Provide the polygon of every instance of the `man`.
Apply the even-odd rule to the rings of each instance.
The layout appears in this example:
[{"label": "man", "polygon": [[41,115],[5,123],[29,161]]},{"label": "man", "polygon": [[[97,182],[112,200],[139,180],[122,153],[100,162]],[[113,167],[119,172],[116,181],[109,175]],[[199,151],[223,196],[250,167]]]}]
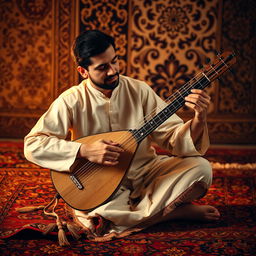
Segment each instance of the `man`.
[{"label": "man", "polygon": [[[90,143],[78,143],[76,139],[98,133],[139,128],[147,117],[152,117],[167,105],[161,100],[148,85],[143,82],[125,76],[119,75],[118,57],[115,51],[114,38],[96,30],[81,33],[76,39],[73,46],[73,52],[77,65],[77,70],[84,79],[78,86],[73,86],[57,98],[31,131],[25,138],[25,155],[27,159],[41,166],[59,171],[68,171],[77,158],[84,158],[93,163],[109,166],[116,166],[124,150],[118,142],[105,139]],[[106,240],[116,236],[122,236],[156,223],[161,221],[178,219],[217,220],[220,215],[217,209],[211,206],[192,205],[192,201],[203,196],[211,184],[212,176],[210,164],[200,156],[205,153],[209,144],[206,120],[207,110],[211,98],[202,90],[194,89],[185,99],[187,106],[194,110],[195,115],[193,119],[185,123],[175,114],[157,128],[141,142],[129,170],[120,188],[109,201],[88,212],[72,210],[76,221],[95,239]],[[152,142],[172,152],[172,157],[157,155],[152,147]],[[72,136],[72,141],[65,140],[70,129]]]}]

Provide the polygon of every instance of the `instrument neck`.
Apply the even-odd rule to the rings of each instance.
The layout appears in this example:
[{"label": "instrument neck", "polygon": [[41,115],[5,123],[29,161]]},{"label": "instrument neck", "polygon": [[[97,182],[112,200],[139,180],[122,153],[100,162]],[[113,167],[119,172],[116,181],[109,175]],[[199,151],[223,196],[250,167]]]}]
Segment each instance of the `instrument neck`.
[{"label": "instrument neck", "polygon": [[133,130],[132,132],[138,143],[139,143],[152,132],[163,123],[179,109],[185,104],[185,97],[189,95],[191,93],[191,89],[203,89],[209,85],[210,81],[204,73],[200,73],[202,74],[198,76],[200,78],[194,78],[192,79],[178,90],[171,96],[171,100],[168,105],[157,114],[151,119],[147,121],[146,121],[144,125],[138,129]]}]

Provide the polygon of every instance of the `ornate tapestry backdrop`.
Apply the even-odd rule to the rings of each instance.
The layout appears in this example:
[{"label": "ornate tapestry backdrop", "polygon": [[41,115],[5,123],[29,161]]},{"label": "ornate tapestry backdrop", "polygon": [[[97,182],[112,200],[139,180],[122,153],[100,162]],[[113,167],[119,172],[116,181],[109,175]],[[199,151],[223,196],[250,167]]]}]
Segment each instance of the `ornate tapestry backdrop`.
[{"label": "ornate tapestry backdrop", "polygon": [[76,25],[78,26],[76,11],[78,12],[77,1],[59,0],[61,1],[49,1],[45,0],[39,1],[12,0],[8,1],[0,1],[0,33],[1,37],[0,46],[0,68],[1,72],[0,81],[0,91],[1,95],[0,106],[0,133],[2,138],[23,138],[33,126],[41,114],[43,114],[55,98],[77,80],[74,65],[70,55],[70,49],[73,39],[77,33]]},{"label": "ornate tapestry backdrop", "polygon": [[[256,58],[255,25],[256,5],[253,0],[203,0],[199,1],[193,0],[110,0],[36,1],[13,0],[0,2],[0,24],[1,44],[0,55],[1,67],[0,88],[1,93],[0,110],[0,129],[1,137],[19,138],[24,136],[30,129],[38,118],[48,107],[51,102],[63,91],[78,81],[77,74],[70,53],[71,44],[78,31],[96,28],[115,36],[120,58],[121,73],[146,81],[164,100],[189,79],[196,75],[209,58],[213,61],[215,55],[214,51],[233,50],[237,53],[237,63],[234,67],[235,74],[226,74],[221,81],[214,82],[208,90],[212,98],[212,103],[209,110],[209,130],[212,143],[243,143],[256,144],[256,107],[254,101],[256,94],[255,85],[255,66]],[[185,107],[178,112],[186,120],[193,114]]]}]

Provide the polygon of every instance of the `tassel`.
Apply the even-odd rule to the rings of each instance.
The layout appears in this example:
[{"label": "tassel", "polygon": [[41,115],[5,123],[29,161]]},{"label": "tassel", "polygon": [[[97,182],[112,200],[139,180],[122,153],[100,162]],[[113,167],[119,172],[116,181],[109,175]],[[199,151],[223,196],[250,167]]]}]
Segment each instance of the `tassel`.
[{"label": "tassel", "polygon": [[82,237],[81,236],[79,233],[79,228],[75,225],[71,223],[67,222],[69,223],[66,223],[66,225],[73,238],[76,240],[78,240]]},{"label": "tassel", "polygon": [[57,221],[57,225],[59,230],[58,233],[58,238],[60,247],[61,246],[65,246],[70,245],[70,244],[67,239],[65,233],[63,229],[63,227],[60,221]]},{"label": "tassel", "polygon": [[[59,199],[60,198],[59,194],[56,194],[52,201],[46,206],[44,208],[44,214],[55,217],[56,219],[56,224],[58,228],[58,235],[59,245],[61,246],[65,246],[70,245],[70,244],[67,239],[65,233],[63,229],[63,226],[58,215],[55,211],[56,206],[58,205]],[[52,204],[53,206],[53,208],[51,212],[48,212],[47,210]]]},{"label": "tassel", "polygon": [[17,211],[21,213],[31,212],[34,211],[39,210],[44,208],[46,206],[42,206],[42,205],[40,206],[29,206],[20,208],[16,208],[16,212]]},{"label": "tassel", "polygon": [[43,234],[44,235],[46,235],[54,230],[57,226],[57,224],[55,223],[51,223],[48,225],[47,226]]}]

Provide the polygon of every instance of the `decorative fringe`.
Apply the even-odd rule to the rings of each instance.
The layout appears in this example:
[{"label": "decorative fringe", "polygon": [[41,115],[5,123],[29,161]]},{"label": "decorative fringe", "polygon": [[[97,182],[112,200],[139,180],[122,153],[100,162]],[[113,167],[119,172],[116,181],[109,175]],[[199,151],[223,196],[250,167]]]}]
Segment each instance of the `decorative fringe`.
[{"label": "decorative fringe", "polygon": [[65,230],[64,232],[62,224],[60,220],[57,220],[58,231],[58,235],[59,245],[61,246],[65,246],[70,245],[70,244],[67,239],[65,234]]},{"label": "decorative fringe", "polygon": [[41,206],[28,206],[20,208],[16,208],[16,212],[17,211],[21,213],[31,212],[34,211],[43,209],[45,206],[39,205]]},{"label": "decorative fringe", "polygon": [[[55,211],[55,209],[57,206],[60,198],[59,194],[56,194],[55,196],[48,205],[44,206],[40,205],[41,206],[29,206],[15,209],[19,212],[22,213],[30,212],[43,209],[45,215],[52,216],[56,218],[56,223],[50,223],[46,228],[43,234],[46,235],[51,232],[58,228],[58,235],[59,245],[61,246],[65,246],[70,245],[65,234],[64,227],[65,225],[74,239],[77,240],[81,238],[80,234],[79,233],[80,228],[75,224],[63,222],[62,223],[58,215]],[[48,211],[51,206],[53,206],[52,210]]]},{"label": "decorative fringe", "polygon": [[76,225],[69,222],[67,224],[66,222],[67,229],[68,229],[72,236],[75,240],[79,240],[81,237],[80,233],[79,235],[79,229],[80,231],[79,227],[76,226]]},{"label": "decorative fringe", "polygon": [[[67,239],[65,233],[63,229],[63,225],[58,215],[55,211],[56,206],[58,205],[59,199],[60,198],[59,194],[56,194],[56,195],[53,199],[48,205],[44,207],[44,214],[55,217],[56,219],[56,224],[58,228],[58,235],[59,245],[61,246],[65,246],[70,245],[70,244]],[[47,209],[53,204],[54,202],[54,204],[53,208],[51,212],[47,212]]]},{"label": "decorative fringe", "polygon": [[54,231],[57,226],[57,224],[55,223],[50,223],[46,228],[43,234],[46,235],[51,232]]}]

